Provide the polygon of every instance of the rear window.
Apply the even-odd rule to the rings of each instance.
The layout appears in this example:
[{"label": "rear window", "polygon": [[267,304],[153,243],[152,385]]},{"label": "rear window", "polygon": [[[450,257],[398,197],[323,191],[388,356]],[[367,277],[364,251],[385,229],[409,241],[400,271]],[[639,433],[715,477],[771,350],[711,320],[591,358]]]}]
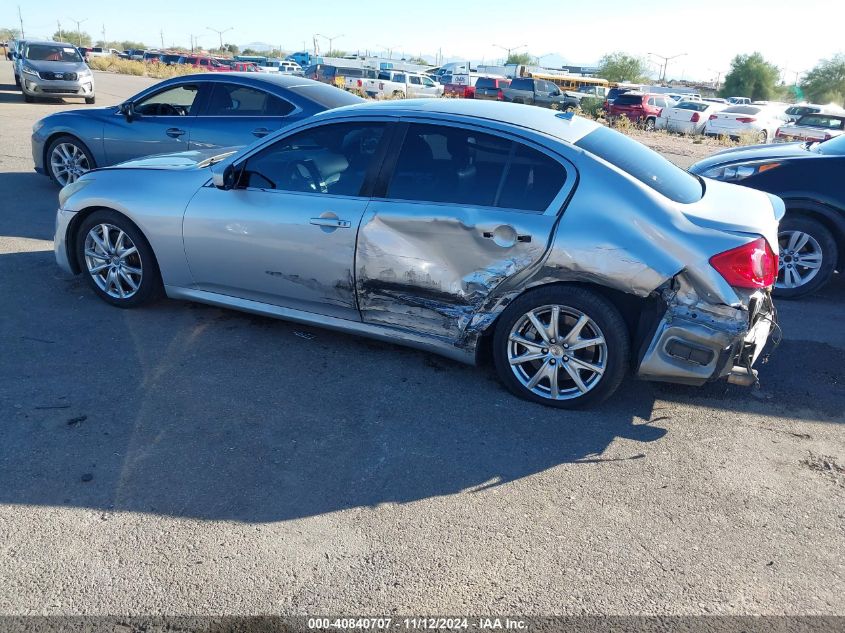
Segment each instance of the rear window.
[{"label": "rear window", "polygon": [[617,96],[614,100],[614,105],[641,105],[643,101],[643,95],[637,95],[627,94],[623,93],[623,94]]},{"label": "rear window", "polygon": [[496,79],[483,77],[477,80],[476,85],[476,89],[483,88],[495,88],[497,87],[496,83]]},{"label": "rear window", "polygon": [[330,85],[316,83],[310,84],[302,85],[289,88],[289,90],[298,96],[303,97],[327,109],[360,103],[364,101],[362,98],[344,90]]},{"label": "rear window", "polygon": [[521,90],[534,91],[534,80],[530,79],[514,79],[512,82],[510,87],[515,90]]},{"label": "rear window", "polygon": [[812,107],[804,106],[791,106],[785,110],[785,113],[792,116],[802,116],[819,112],[821,109]]},{"label": "rear window", "polygon": [[752,115],[757,114],[763,110],[759,107],[750,106],[746,105],[739,105],[726,108],[727,109],[722,110],[723,113],[728,113],[745,114]]},{"label": "rear window", "polygon": [[680,109],[701,112],[705,111],[709,106],[707,103],[687,101],[682,101],[677,105],[673,107]]},{"label": "rear window", "polygon": [[652,150],[624,135],[608,128],[599,128],[585,136],[574,144],[579,147],[610,163],[675,202],[687,204],[700,200],[703,194],[702,185],[698,179],[673,164]]}]

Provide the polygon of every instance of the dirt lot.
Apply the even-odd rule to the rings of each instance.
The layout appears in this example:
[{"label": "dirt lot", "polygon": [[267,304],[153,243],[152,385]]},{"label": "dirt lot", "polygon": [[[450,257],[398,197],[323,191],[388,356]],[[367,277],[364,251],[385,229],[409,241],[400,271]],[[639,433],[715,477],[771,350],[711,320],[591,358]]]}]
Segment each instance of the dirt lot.
[{"label": "dirt lot", "polygon": [[[592,412],[566,413],[515,400],[500,387],[489,367],[469,368],[421,352],[199,305],[165,301],[141,310],[115,310],[94,297],[81,280],[59,273],[51,250],[57,189],[33,172],[28,139],[32,123],[49,112],[79,104],[23,104],[6,62],[0,64],[0,200],[0,574],[0,614],[393,614],[454,613],[543,614],[845,614],[845,333],[841,321],[845,282],[840,278],[812,299],[779,305],[786,341],[761,370],[762,389],[750,391],[722,384],[698,390],[627,381],[614,401]],[[149,79],[97,74],[100,104],[117,103],[150,83]],[[676,145],[659,148],[678,163],[695,158]]]}]

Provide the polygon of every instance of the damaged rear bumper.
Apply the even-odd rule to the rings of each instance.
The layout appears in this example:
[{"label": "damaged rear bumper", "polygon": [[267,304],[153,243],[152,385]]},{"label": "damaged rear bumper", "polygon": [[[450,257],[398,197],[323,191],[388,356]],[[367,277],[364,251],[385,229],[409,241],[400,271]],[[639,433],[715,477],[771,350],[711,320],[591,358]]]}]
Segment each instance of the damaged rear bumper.
[{"label": "damaged rear bumper", "polygon": [[643,341],[636,373],[642,379],[693,385],[699,385],[726,377],[732,383],[750,386],[756,382],[756,373],[752,368],[763,350],[776,324],[776,313],[769,291],[759,290],[749,296],[747,308],[677,300],[677,292],[667,301],[665,311],[653,329],[653,334]]}]

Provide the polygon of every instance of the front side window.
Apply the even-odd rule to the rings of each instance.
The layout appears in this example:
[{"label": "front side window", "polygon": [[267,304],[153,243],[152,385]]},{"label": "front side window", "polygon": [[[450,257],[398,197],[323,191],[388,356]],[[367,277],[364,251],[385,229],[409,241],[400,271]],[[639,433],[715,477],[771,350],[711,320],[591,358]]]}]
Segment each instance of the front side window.
[{"label": "front side window", "polygon": [[219,83],[214,85],[206,114],[208,116],[285,116],[294,110],[294,105],[276,96],[254,88],[226,83]]},{"label": "front side window", "polygon": [[136,112],[145,116],[187,116],[197,114],[194,110],[199,89],[199,84],[186,84],[164,90],[142,100],[135,104],[134,108]]},{"label": "front side window", "polygon": [[74,47],[68,47],[57,45],[38,44],[27,46],[24,57],[33,61],[78,62],[82,62],[82,58]]},{"label": "front side window", "polygon": [[433,81],[427,77],[422,77],[421,80],[423,85],[427,87],[434,87],[435,85]]},{"label": "front side window", "polygon": [[293,135],[277,142],[247,159],[240,176],[240,186],[245,187],[307,193],[352,196],[359,196],[367,173],[378,151],[385,128],[385,123],[345,123],[320,126]]},{"label": "front side window", "polygon": [[507,208],[535,212],[544,212],[563,185],[566,175],[564,167],[541,152],[504,138],[455,127],[413,124],[409,127],[387,191],[387,198],[402,200]]},{"label": "front side window", "polygon": [[409,83],[415,85],[421,85],[421,81],[419,77],[415,76],[410,76],[409,79]]}]

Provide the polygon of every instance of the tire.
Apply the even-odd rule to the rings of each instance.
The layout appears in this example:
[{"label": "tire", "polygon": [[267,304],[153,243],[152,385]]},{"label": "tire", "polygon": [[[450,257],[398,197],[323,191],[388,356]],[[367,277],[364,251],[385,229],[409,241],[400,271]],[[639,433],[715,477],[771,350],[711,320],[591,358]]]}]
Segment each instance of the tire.
[{"label": "tire", "polygon": [[779,245],[778,276],[773,295],[783,298],[797,298],[816,292],[831,279],[839,256],[836,240],[830,230],[817,220],[801,215],[787,215],[780,224],[778,235]]},{"label": "tire", "polygon": [[[121,308],[135,308],[161,295],[162,283],[155,255],[141,231],[125,216],[110,210],[100,210],[92,213],[81,222],[74,241],[78,264],[87,281],[97,295],[106,302]],[[106,242],[103,238],[107,231],[109,238]]]},{"label": "tire", "polygon": [[767,130],[761,130],[758,134],[757,140],[758,140],[760,144],[764,144],[768,143],[768,134]]},{"label": "tire", "polygon": [[[497,374],[509,391],[523,399],[558,408],[575,409],[597,404],[611,395],[619,386],[627,371],[630,357],[630,345],[627,327],[619,311],[607,300],[591,290],[574,286],[550,286],[530,291],[517,299],[504,311],[498,320],[493,339],[493,359]],[[556,308],[558,315],[558,337],[549,331]],[[529,314],[548,330],[541,335]],[[577,332],[572,327],[583,319],[587,319]],[[601,342],[592,345],[582,345],[586,340]],[[569,349],[573,342],[582,346],[575,350]],[[519,362],[511,361],[526,356],[535,356]],[[553,386],[552,376],[556,376],[557,385]],[[593,372],[587,367],[601,369]]]},{"label": "tire", "polygon": [[28,103],[33,103],[35,102],[35,98],[25,93],[23,93],[23,97],[25,102]]},{"label": "tire", "polygon": [[45,154],[45,169],[52,180],[57,184],[62,187],[73,182],[85,173],[96,167],[93,156],[84,143],[77,138],[69,135],[62,135],[53,140],[50,144]]},{"label": "tire", "polygon": [[85,99],[85,103],[89,105],[91,105],[95,104],[96,100],[96,98],[92,96],[93,97],[86,97]]},{"label": "tire", "polygon": [[656,125],[656,121],[654,117],[648,117],[645,122],[645,126],[644,127],[645,131],[655,131]]},{"label": "tire", "polygon": [[14,75],[14,82],[16,86],[16,87],[21,88],[21,81],[18,75]]}]

